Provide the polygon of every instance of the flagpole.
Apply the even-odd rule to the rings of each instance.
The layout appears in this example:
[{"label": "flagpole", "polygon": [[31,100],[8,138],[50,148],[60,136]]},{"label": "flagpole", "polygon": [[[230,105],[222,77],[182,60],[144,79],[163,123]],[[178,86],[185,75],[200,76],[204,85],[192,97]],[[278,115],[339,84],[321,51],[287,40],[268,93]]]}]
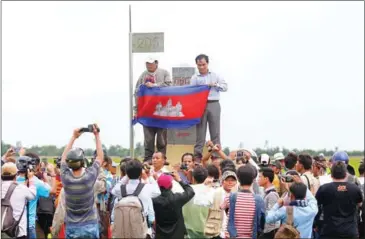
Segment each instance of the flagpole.
[{"label": "flagpole", "polygon": [[130,150],[130,155],[133,159],[134,157],[134,139],[133,122],[132,124],[133,116],[133,97],[134,99],[133,92],[133,59],[132,46],[133,48],[132,41],[132,20],[131,5],[129,5],[129,92],[130,97],[129,101],[130,105]]}]

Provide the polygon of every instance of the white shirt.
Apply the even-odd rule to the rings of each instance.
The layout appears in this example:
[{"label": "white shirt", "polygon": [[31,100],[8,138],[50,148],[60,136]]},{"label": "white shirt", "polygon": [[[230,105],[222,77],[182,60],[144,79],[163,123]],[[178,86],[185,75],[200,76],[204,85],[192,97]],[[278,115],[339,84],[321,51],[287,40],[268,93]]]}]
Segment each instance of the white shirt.
[{"label": "white shirt", "polygon": [[198,185],[194,185],[190,186],[194,189],[195,194],[192,200],[192,203],[199,206],[211,207],[213,204],[213,199],[215,190],[211,187],[209,187],[203,184],[196,184]]},{"label": "white shirt", "polygon": [[[154,198],[160,195],[161,193],[156,181],[152,178],[150,179],[152,183],[148,184],[145,184],[141,192],[138,196],[138,197],[141,201],[143,205],[144,211],[144,215],[147,216],[148,214],[150,220],[154,221],[154,215],[152,198]],[[125,176],[114,186],[111,193],[115,196],[120,200],[122,198],[121,191],[121,185],[126,185],[126,190],[127,194],[131,194],[134,192],[140,181],[141,180],[129,180],[128,182],[128,178],[129,177]],[[117,201],[115,201],[116,205]]]},{"label": "white shirt", "polygon": [[[30,180],[29,185],[29,189],[26,185],[22,184],[18,184],[18,185],[14,190],[10,198],[10,202],[12,206],[14,219],[18,221],[20,216],[27,201],[28,200],[29,201],[35,199],[36,195],[36,188],[33,180]],[[25,208],[21,220],[20,218],[19,228],[19,232],[17,236],[17,237],[26,236],[27,234],[27,222],[26,217],[27,213]],[[1,198],[4,198],[10,186],[14,181],[2,181],[1,194]]]},{"label": "white shirt", "polygon": [[[172,187],[171,191],[174,193],[183,193],[184,191],[184,190],[179,183],[174,180],[172,182]],[[158,177],[162,174],[168,172],[170,172],[165,166],[158,171],[154,171],[154,167],[151,168],[150,175],[154,175],[152,174],[156,173]]]}]

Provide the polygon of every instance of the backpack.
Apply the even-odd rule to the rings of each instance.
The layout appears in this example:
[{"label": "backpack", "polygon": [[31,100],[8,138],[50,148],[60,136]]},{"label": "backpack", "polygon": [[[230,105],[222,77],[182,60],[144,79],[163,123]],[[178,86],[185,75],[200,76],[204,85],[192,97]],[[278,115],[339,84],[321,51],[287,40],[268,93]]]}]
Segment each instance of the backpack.
[{"label": "backpack", "polygon": [[14,191],[18,184],[14,182],[10,186],[4,198],[1,199],[1,220],[2,224],[1,228],[1,232],[4,233],[10,237],[13,238],[17,237],[18,231],[19,231],[19,227],[18,226],[21,219],[25,210],[25,206],[24,204],[23,210],[20,216],[18,221],[14,219],[13,212],[13,208],[10,202],[10,199]]},{"label": "backpack", "polygon": [[145,238],[147,234],[147,225],[144,214],[144,210],[143,205],[141,201],[138,197],[145,184],[139,183],[136,189],[133,194],[127,194],[126,189],[126,185],[121,185],[121,192],[122,198],[116,205],[114,209],[114,225],[112,229],[112,238]]},{"label": "backpack", "polygon": [[209,210],[204,230],[204,235],[210,238],[218,236],[220,234],[222,227],[222,223],[223,219],[222,214],[223,213],[221,209],[220,208],[220,203],[221,205],[223,191],[221,190],[215,194],[212,208],[209,208]]},{"label": "backpack", "polygon": [[293,222],[293,207],[291,206],[286,206],[287,222],[286,224],[282,224],[276,233],[274,239],[286,238],[289,239],[299,239],[300,237],[300,232],[294,227]]}]

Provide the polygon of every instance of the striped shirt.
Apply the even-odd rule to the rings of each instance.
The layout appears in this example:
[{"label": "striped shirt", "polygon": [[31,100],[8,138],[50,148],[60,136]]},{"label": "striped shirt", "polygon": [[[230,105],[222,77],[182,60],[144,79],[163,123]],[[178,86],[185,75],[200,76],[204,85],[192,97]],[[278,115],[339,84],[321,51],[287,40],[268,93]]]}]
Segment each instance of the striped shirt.
[{"label": "striped shirt", "polygon": [[[236,205],[235,212],[235,226],[237,230],[237,238],[251,238],[253,230],[253,223],[255,215],[255,201],[254,197],[252,193],[238,192],[237,195]],[[227,195],[223,204],[221,208],[225,209],[229,208],[229,195]],[[229,239],[229,234],[226,226],[226,235]],[[226,218],[229,218],[229,210]]]},{"label": "striped shirt", "polygon": [[94,197],[94,186],[99,172],[100,164],[96,159],[91,167],[85,169],[85,171],[80,177],[75,177],[65,162],[61,162],[61,178],[65,194],[65,202],[66,212],[65,223],[68,224],[79,225],[98,224],[98,217],[95,204]]}]

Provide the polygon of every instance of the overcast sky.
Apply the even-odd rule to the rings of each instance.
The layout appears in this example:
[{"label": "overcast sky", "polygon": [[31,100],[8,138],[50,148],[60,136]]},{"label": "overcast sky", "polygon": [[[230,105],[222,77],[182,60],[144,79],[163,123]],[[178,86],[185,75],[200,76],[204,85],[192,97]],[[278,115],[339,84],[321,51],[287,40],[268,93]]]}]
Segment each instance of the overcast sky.
[{"label": "overcast sky", "polygon": [[[165,52],[157,54],[161,67],[171,71],[171,67],[185,65],[195,66],[194,59],[197,54],[204,53],[211,57],[210,69],[222,75],[228,83],[228,92],[221,94],[222,117],[221,122],[222,145],[235,148],[242,142],[249,147],[263,146],[266,139],[273,146],[284,146],[290,148],[322,148],[363,149],[364,141],[364,2],[190,2],[132,2],[133,32],[165,32]],[[5,142],[13,144],[20,139],[25,146],[51,144],[61,146],[67,143],[74,128],[97,122],[102,129],[102,140],[106,145],[119,144],[129,148],[128,34],[128,2],[2,2],[2,138]],[[148,54],[134,54],[134,83],[144,68],[144,60]],[[91,135],[81,137],[77,145],[83,147],[95,147]],[[135,142],[143,140],[142,127],[135,126]]]}]

